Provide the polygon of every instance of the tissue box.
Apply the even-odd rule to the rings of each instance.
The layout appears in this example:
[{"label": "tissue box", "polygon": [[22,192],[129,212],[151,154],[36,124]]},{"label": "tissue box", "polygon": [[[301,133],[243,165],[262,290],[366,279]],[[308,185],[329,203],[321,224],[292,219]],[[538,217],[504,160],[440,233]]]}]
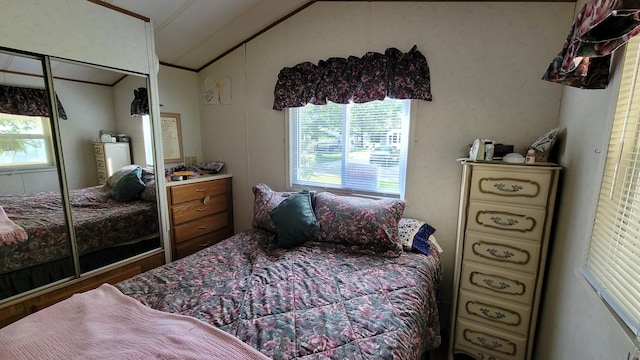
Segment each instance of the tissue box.
[{"label": "tissue box", "polygon": [[542,152],[534,149],[535,159],[536,162],[548,162],[549,160],[549,152]]}]

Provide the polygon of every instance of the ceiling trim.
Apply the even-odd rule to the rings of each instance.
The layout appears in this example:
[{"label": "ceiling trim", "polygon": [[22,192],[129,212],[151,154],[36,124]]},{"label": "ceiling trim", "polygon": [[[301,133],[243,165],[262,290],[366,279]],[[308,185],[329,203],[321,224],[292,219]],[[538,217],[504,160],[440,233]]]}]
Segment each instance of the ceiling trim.
[{"label": "ceiling trim", "polygon": [[215,58],[196,70],[199,72],[242,46],[255,38],[288,19],[299,12],[305,9],[316,2],[316,0],[311,0],[288,14],[275,21],[271,24],[266,27],[255,34],[247,38]]},{"label": "ceiling trim", "polygon": [[150,18],[141,15],[136,13],[119,7],[102,1],[100,0],[86,0],[97,5],[99,5],[119,12],[147,22],[151,22]]}]

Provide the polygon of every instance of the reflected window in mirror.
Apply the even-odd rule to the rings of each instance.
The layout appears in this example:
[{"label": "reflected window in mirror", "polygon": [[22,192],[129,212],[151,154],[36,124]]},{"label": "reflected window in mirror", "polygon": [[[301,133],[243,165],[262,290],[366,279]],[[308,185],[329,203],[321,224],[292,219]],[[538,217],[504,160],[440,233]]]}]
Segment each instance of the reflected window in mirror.
[{"label": "reflected window in mirror", "polygon": [[28,116],[0,113],[0,169],[14,169],[37,168],[55,165],[53,151],[53,146],[51,130],[49,118],[34,116]]},{"label": "reflected window in mirror", "polygon": [[149,115],[142,115],[143,131],[144,140],[145,148],[145,154],[146,162],[147,166],[154,166],[153,147],[153,140],[152,135],[151,120]]}]

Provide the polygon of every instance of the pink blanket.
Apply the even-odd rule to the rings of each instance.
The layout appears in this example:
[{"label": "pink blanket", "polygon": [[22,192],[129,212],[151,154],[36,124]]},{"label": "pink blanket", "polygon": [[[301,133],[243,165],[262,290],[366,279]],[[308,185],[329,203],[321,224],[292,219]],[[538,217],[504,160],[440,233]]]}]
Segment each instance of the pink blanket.
[{"label": "pink blanket", "polygon": [[124,295],[112,285],[104,284],[97,289],[78,294],[0,329],[0,358],[6,359],[185,359],[269,359],[238,339],[223,331],[192,317],[162,312],[148,308],[134,299]]}]

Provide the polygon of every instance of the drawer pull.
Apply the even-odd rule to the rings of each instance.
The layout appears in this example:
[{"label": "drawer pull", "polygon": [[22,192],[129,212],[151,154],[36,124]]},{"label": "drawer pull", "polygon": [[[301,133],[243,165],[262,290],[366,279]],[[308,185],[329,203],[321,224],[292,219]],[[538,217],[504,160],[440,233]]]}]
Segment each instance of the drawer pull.
[{"label": "drawer pull", "polygon": [[205,192],[205,190],[201,189],[197,189],[194,191],[199,192]]},{"label": "drawer pull", "polygon": [[201,212],[205,210],[207,209],[205,208],[199,208],[194,211]]},{"label": "drawer pull", "polygon": [[198,229],[201,230],[206,228],[206,226],[199,226]]},{"label": "drawer pull", "polygon": [[202,201],[204,205],[207,205],[208,204],[210,200],[210,196],[206,195],[208,196],[204,197],[203,201]]},{"label": "drawer pull", "polygon": [[205,243],[201,244],[200,243],[200,248],[205,248],[211,245],[210,242]]}]

